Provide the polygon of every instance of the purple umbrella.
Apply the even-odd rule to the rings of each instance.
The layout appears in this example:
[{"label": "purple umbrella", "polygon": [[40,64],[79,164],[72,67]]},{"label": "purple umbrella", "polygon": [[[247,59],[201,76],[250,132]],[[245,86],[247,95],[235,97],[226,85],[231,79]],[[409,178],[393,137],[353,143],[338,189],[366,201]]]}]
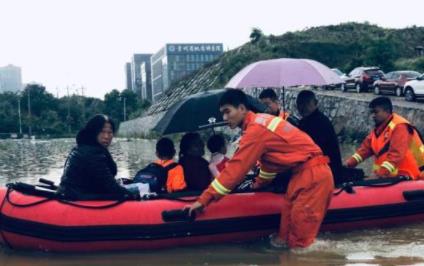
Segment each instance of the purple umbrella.
[{"label": "purple umbrella", "polygon": [[326,85],[343,83],[342,79],[330,69],[326,66],[314,60],[305,59],[280,58],[255,62],[247,66],[240,71],[227,83],[225,87],[230,88],[261,88],[265,87],[269,88],[292,87],[290,86],[308,85],[321,86]]}]

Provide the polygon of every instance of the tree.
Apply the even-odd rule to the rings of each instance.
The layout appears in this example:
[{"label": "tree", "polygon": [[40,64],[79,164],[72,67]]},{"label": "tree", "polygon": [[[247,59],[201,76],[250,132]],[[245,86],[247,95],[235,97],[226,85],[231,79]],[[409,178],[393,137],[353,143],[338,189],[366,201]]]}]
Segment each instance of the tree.
[{"label": "tree", "polygon": [[16,93],[6,92],[0,94],[0,133],[19,132],[18,109],[18,105],[19,97]]},{"label": "tree", "polygon": [[261,29],[255,27],[254,29],[253,27],[251,34],[249,36],[250,40],[252,44],[256,44],[263,36],[263,33]]},{"label": "tree", "polygon": [[104,104],[104,113],[112,117],[113,120],[119,123],[124,120],[124,100],[125,102],[125,109],[126,119],[130,118],[134,118],[138,116],[142,113],[144,109],[148,108],[151,104],[147,101],[141,101],[138,97],[136,93],[129,89],[126,89],[121,92],[115,89],[105,95]]},{"label": "tree", "polygon": [[28,84],[24,89],[21,99],[22,100],[21,105],[23,111],[28,113],[28,97],[30,100],[30,107],[31,115],[40,116],[43,111],[51,109],[56,110],[59,102],[51,93],[47,92],[45,87],[39,84]]},{"label": "tree", "polygon": [[393,39],[389,37],[384,37],[386,38],[381,38],[369,40],[366,46],[365,53],[364,52],[365,63],[378,66],[387,72],[394,70],[394,61],[398,56],[396,47],[397,43]]},{"label": "tree", "polygon": [[103,113],[111,117],[114,121],[118,123],[123,120],[123,103],[121,103],[120,98],[120,92],[115,89],[110,92],[106,94],[105,93],[104,102],[104,106]]}]

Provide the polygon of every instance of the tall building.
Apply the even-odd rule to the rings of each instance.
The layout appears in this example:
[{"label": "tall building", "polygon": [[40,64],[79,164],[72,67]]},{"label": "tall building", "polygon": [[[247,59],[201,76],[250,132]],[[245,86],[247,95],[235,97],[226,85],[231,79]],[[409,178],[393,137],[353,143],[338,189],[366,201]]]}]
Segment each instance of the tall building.
[{"label": "tall building", "polygon": [[185,43],[183,44],[173,43],[171,44],[167,44],[151,57],[152,85],[152,102],[157,101],[160,97],[171,85],[173,83],[177,81],[200,68],[205,64],[216,59],[218,57],[223,53],[223,43]]},{"label": "tall building", "polygon": [[149,59],[149,62],[143,62],[140,67],[141,85],[141,94],[146,97],[141,99],[148,100],[149,102],[153,102],[152,91],[151,72],[151,64]]},{"label": "tall building", "polygon": [[131,69],[131,63],[127,62],[125,65],[125,69],[126,83],[125,89],[131,89],[132,91],[132,85],[131,72],[132,74]]},{"label": "tall building", "polygon": [[[142,98],[140,99],[147,99],[147,95],[143,94],[142,87],[141,73],[140,68],[143,63],[150,65],[150,62],[152,54],[134,54],[132,58],[131,67],[131,79],[132,85],[131,87],[134,92]],[[149,76],[145,76],[149,79],[150,79],[150,74]],[[150,81],[146,82],[150,84]]]},{"label": "tall building", "polygon": [[8,66],[0,67],[0,92],[10,91],[11,92],[17,92],[21,90],[22,88],[22,84],[21,69],[22,68],[11,65],[6,65]]}]

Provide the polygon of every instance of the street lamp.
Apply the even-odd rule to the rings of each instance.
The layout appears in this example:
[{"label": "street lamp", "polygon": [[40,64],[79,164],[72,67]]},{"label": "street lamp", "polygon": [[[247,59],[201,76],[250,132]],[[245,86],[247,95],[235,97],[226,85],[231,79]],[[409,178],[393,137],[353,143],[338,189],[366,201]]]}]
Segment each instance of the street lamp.
[{"label": "street lamp", "polygon": [[28,119],[29,125],[28,130],[29,136],[31,139],[32,133],[31,116],[31,109],[30,98],[30,94],[31,86],[28,86],[28,94],[27,98],[28,110]]},{"label": "street lamp", "polygon": [[19,132],[20,136],[19,139],[22,135],[22,127],[21,112],[21,108],[20,104],[21,96],[20,94],[16,95],[18,96],[18,112],[19,128]]},{"label": "street lamp", "polygon": [[126,121],[126,97],[124,96],[120,96],[119,99],[121,101],[123,101],[123,121]]}]

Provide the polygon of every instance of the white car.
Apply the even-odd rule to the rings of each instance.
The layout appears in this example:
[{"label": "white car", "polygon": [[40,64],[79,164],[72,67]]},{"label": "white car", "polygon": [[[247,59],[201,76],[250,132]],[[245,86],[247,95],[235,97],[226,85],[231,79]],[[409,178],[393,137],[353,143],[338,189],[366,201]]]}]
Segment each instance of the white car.
[{"label": "white car", "polygon": [[404,90],[405,99],[408,101],[412,101],[416,100],[416,98],[424,97],[424,75],[420,75],[416,80],[412,80],[405,83],[403,92]]}]

